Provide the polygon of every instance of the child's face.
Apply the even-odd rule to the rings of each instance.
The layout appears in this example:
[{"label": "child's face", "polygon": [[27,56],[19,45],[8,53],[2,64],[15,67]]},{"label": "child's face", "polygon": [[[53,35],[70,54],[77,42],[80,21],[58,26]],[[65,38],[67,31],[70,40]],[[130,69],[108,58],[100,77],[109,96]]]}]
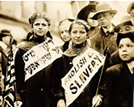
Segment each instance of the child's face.
[{"label": "child's face", "polygon": [[11,36],[6,36],[2,38],[2,41],[7,45],[9,45],[10,37]]},{"label": "child's face", "polygon": [[38,20],[37,18],[33,24],[33,30],[35,34],[39,36],[43,36],[47,33],[48,29],[48,23],[45,19],[41,19],[39,18]]},{"label": "child's face", "polygon": [[87,37],[87,33],[85,27],[82,25],[75,23],[74,25],[73,23],[72,29],[70,33],[71,35],[71,39],[72,43],[76,44],[74,45],[79,45],[85,42]]},{"label": "child's face", "polygon": [[120,40],[119,45],[119,54],[120,58],[124,61],[128,61],[132,59],[133,57],[134,59],[134,42],[133,42],[128,38],[124,38]]},{"label": "child's face", "polygon": [[88,24],[92,27],[97,27],[98,25],[98,21],[93,19],[92,18],[95,13],[96,12],[90,12],[88,15],[87,20]]},{"label": "child's face", "polygon": [[68,31],[70,26],[71,22],[63,22],[59,27],[59,32],[61,37],[64,42],[66,42],[70,40],[70,36]]}]

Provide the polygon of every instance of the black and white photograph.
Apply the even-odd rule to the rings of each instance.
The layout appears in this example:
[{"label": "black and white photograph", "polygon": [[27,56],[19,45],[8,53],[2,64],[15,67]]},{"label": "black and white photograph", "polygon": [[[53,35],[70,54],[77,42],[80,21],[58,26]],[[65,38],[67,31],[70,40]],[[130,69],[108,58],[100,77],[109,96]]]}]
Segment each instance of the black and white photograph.
[{"label": "black and white photograph", "polygon": [[47,0],[40,1],[36,0],[23,0],[25,1],[18,0],[14,1],[8,0],[1,0],[0,3],[0,107],[134,107],[134,1],[130,0],[122,1],[115,0],[111,1],[107,0],[83,1],[59,0],[60,1],[55,0],[51,1]]}]

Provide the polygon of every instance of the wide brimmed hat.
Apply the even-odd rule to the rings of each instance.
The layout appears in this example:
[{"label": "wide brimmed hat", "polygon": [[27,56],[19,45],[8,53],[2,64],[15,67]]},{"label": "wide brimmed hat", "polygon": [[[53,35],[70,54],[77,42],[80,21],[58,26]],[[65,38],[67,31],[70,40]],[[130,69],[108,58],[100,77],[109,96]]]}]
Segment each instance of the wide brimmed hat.
[{"label": "wide brimmed hat", "polygon": [[96,6],[97,5],[92,4],[88,4],[88,5],[82,8],[79,12],[77,16],[78,19],[81,19],[87,21],[88,14],[91,12],[95,12]]},{"label": "wide brimmed hat", "polygon": [[6,29],[2,29],[0,33],[0,37],[10,36],[11,34],[10,30]]},{"label": "wide brimmed hat", "polygon": [[130,15],[131,10],[134,9],[134,1],[130,3],[127,8],[127,11]]},{"label": "wide brimmed hat", "polygon": [[102,13],[107,12],[111,13],[112,14],[116,14],[117,12],[117,11],[112,9],[109,4],[105,3],[101,3],[97,5],[96,6],[96,13],[93,17],[92,19],[97,19],[97,16]]},{"label": "wide brimmed hat", "polygon": [[[121,20],[120,24],[116,25],[115,30],[115,32],[119,33],[123,33],[132,32],[133,31],[133,27],[132,29],[133,25],[130,19],[130,16],[124,16]],[[125,26],[125,27],[127,28],[123,29],[121,28]]]}]

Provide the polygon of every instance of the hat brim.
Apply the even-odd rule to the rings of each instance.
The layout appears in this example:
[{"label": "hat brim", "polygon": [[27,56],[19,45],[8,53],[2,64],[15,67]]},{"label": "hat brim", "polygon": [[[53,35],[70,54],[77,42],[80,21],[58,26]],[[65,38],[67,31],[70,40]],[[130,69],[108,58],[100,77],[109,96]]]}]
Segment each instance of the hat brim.
[{"label": "hat brim", "polygon": [[116,24],[115,31],[115,32],[119,32],[120,28],[123,26],[128,25],[133,26],[131,21],[128,21],[121,23],[117,25]]},{"label": "hat brim", "polygon": [[78,19],[81,19],[87,21],[88,14],[91,12],[95,12],[95,9],[96,5],[92,5],[92,4],[86,6],[80,10],[77,16]]},{"label": "hat brim", "polygon": [[115,15],[117,12],[116,10],[104,10],[100,11],[96,12],[96,13],[93,17],[92,19],[97,19],[98,15],[102,13],[108,12]]},{"label": "hat brim", "polygon": [[11,35],[8,33],[0,33],[1,38],[2,37],[9,36]]},{"label": "hat brim", "polygon": [[129,15],[132,9],[132,6],[134,9],[134,1],[130,3],[127,8],[127,13],[128,11]]}]

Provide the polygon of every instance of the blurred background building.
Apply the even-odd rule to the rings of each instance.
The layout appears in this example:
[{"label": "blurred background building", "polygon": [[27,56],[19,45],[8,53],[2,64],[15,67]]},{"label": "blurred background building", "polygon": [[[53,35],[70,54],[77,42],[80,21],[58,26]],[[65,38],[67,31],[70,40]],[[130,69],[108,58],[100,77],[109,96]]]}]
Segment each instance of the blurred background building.
[{"label": "blurred background building", "polygon": [[[30,25],[28,23],[28,18],[35,12],[46,12],[50,18],[52,24],[50,29],[57,40],[57,28],[59,21],[65,18],[76,18],[77,15],[81,8],[82,8],[88,4],[90,2],[88,1],[0,1],[0,30],[4,28],[6,28],[10,30],[14,37],[18,42],[22,41],[25,37],[27,33],[30,29]],[[123,16],[127,15],[127,8],[128,4],[132,1],[104,1],[105,2],[108,2],[111,6],[112,8],[117,10],[118,12],[114,18],[113,23],[118,24]],[[103,2],[102,0],[98,2]]]}]

